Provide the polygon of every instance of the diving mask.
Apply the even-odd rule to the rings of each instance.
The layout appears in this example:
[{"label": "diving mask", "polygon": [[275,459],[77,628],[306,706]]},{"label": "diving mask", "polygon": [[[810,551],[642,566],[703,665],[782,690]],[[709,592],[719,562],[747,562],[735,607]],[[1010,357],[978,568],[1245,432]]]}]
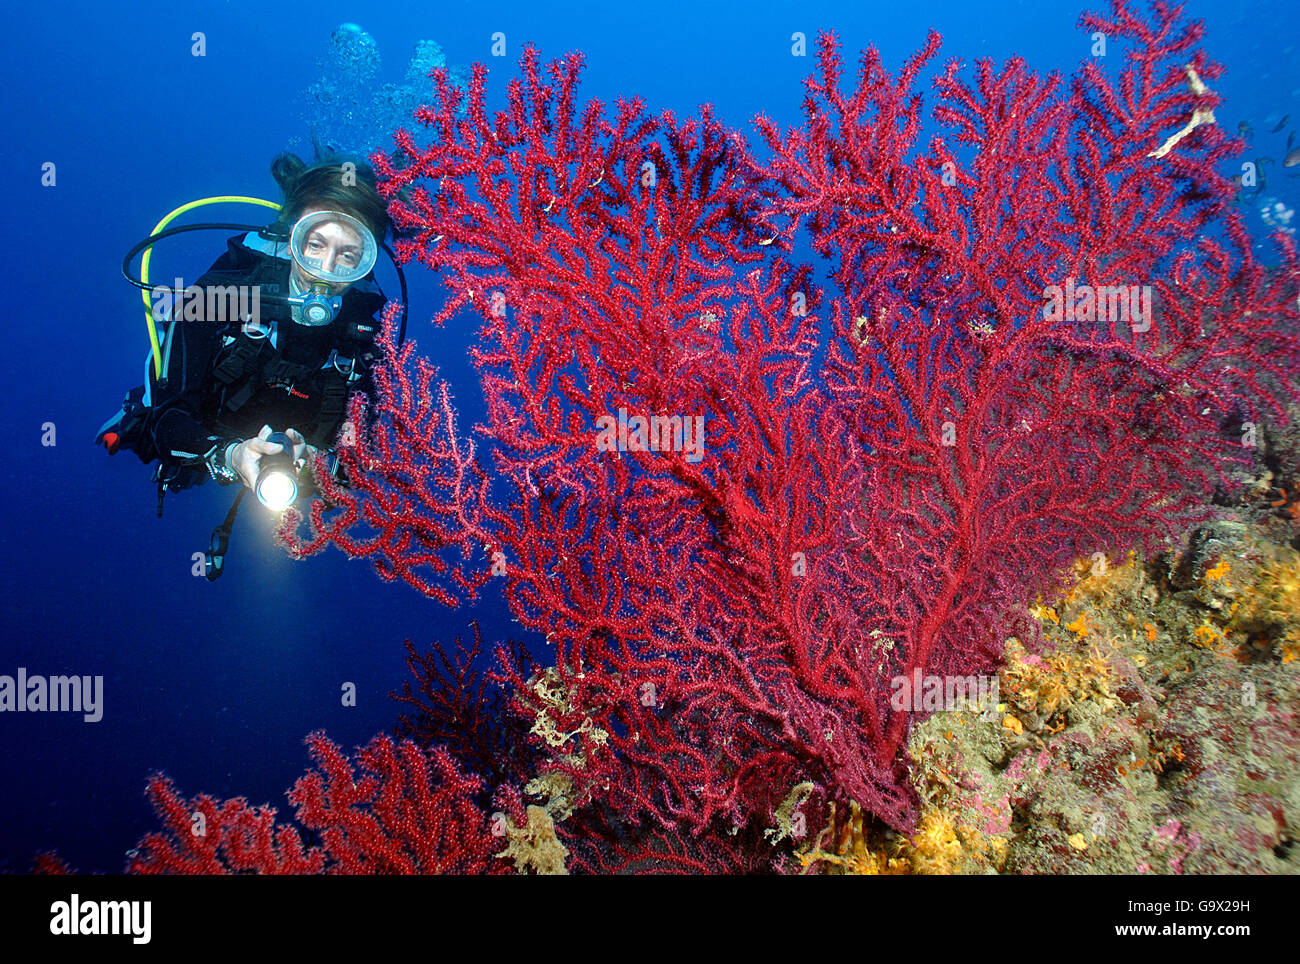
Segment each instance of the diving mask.
[{"label": "diving mask", "polygon": [[308,326],[323,326],[333,321],[341,307],[341,297],[332,294],[332,286],[350,284],[365,278],[377,261],[378,247],[371,231],[355,217],[338,211],[315,211],[300,218],[293,228],[290,236],[289,249],[293,261],[310,281],[310,290],[300,297],[292,299],[299,309],[297,320]]}]

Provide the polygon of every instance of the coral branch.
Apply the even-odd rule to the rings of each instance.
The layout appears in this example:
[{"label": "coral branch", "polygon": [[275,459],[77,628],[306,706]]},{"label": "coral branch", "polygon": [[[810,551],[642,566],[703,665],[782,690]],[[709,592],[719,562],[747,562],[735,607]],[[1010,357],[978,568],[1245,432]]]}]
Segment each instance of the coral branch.
[{"label": "coral branch", "polygon": [[250,807],[243,797],[221,802],[203,794],[186,801],[167,777],[156,775],[149,780],[148,796],[165,829],[146,836],[129,856],[127,872],[150,874],[301,874],[308,873],[383,874],[503,872],[505,865],[494,858],[494,840],[474,798],[482,789],[481,781],[462,772],[445,750],[424,751],[412,743],[379,736],[358,753],[355,764],[321,733],[314,733],[306,739],[317,768],[300,778],[289,795],[300,825],[277,823],[275,807]]}]

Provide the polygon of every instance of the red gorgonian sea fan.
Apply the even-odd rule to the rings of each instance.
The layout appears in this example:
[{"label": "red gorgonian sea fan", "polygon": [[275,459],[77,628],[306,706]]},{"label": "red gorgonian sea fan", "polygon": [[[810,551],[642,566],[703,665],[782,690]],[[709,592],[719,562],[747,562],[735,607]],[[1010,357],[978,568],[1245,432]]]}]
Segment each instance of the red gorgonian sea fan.
[{"label": "red gorgonian sea fan", "polygon": [[149,780],[148,796],[165,829],[146,835],[128,857],[127,872],[146,874],[387,874],[504,872],[507,865],[494,857],[502,842],[491,835],[488,818],[473,801],[483,786],[478,778],[465,774],[444,750],[425,751],[412,743],[379,735],[357,753],[355,764],[321,732],[306,738],[316,767],[298,780],[288,797],[295,806],[298,824],[276,822],[276,808],[250,806],[243,797],[220,802],[204,794],[188,800],[180,796],[171,780],[159,773]]},{"label": "red gorgonian sea fan", "polygon": [[[1021,60],[939,70],[928,114],[915,85],[940,46],[937,34],[894,77],[868,49],[848,90],[835,38],[825,35],[796,129],[758,118],[765,159],[703,108],[698,119],[648,115],[639,100],[576,106],[579,56],[543,68],[530,48],[495,117],[485,110],[486,69],[476,68],[467,101],[438,74],[437,106],[420,109],[426,143],[399,131],[397,156],[377,163],[395,221],[411,234],[399,249],[438,272],[450,295],[439,322],[467,308],[483,320],[473,352],[489,410],[477,448],[459,435],[445,383],[387,328],[379,397],[352,409],[356,440],[341,451],[356,485],[313,507],[309,542],[290,513],[280,536],[300,556],[333,542],[444,602],[472,596],[495,574],[516,620],[545,636],[556,658],[544,672],[503,670],[546,758],[533,789],[577,829],[589,804],[624,825],[709,835],[766,826],[794,787],[811,785],[810,807],[852,800],[899,829],[916,816],[904,745],[915,711],[890,704],[899,678],[993,673],[1006,635],[1022,628],[1024,606],[1078,556],[1152,548],[1187,522],[1242,456],[1241,425],[1281,417],[1297,396],[1297,266],[1294,245],[1279,235],[1280,269],[1258,265],[1218,165],[1235,147],[1211,119],[1220,68],[1195,47],[1202,31],[1162,3],[1144,20],[1122,4],[1080,23],[1107,36],[1118,77],[1088,61],[1069,83],[1034,75]],[[831,260],[828,282],[785,260],[803,238]],[[927,122],[947,132],[917,146]]]}]

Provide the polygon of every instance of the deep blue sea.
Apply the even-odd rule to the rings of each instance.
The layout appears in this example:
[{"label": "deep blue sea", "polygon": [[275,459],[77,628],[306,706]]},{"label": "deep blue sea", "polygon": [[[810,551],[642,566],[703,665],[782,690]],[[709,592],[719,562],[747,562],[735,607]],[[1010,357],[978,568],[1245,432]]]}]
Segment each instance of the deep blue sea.
[{"label": "deep blue sea", "polygon": [[[214,583],[192,575],[192,558],[228,509],[233,490],[209,484],[168,497],[159,521],[149,469],[127,452],[111,458],[90,444],[94,433],[143,375],[148,345],[139,293],[121,277],[122,255],[168,211],[191,199],[224,193],[278,198],[267,165],[284,148],[310,153],[310,130],[342,102],[333,37],[340,24],[355,22],[374,40],[363,82],[402,84],[417,42],[437,41],[449,66],[486,62],[496,104],[526,41],[550,57],[581,49],[588,64],[581,93],[612,103],[622,94],[685,115],[710,102],[723,120],[743,127],[758,112],[794,124],[817,30],[835,29],[850,51],[875,43],[893,71],[937,28],[946,40],[939,59],[1023,56],[1039,71],[1069,71],[1088,54],[1089,40],[1074,26],[1083,0],[1004,2],[507,3],[169,2],[45,2],[11,7],[0,40],[4,76],[3,157],[7,350],[0,536],[0,673],[102,675],[103,718],[94,724],[68,713],[0,713],[0,872],[26,872],[38,851],[53,849],[82,871],[119,872],[127,850],[158,824],[142,794],[149,772],[165,770],[187,795],[242,796],[289,810],[283,795],[307,764],[304,735],[321,727],[348,748],[393,725],[398,708],[388,696],[406,677],[403,643],[449,642],[477,618],[489,643],[510,636],[513,626],[498,597],[452,612],[334,551],[295,564],[269,541],[269,515],[253,503],[240,510],[224,577]],[[1300,58],[1294,8],[1279,0],[1250,4],[1197,2],[1187,8],[1208,23],[1207,49],[1227,67],[1219,121],[1231,131],[1246,120],[1255,131],[1246,157],[1271,156],[1269,195],[1289,210],[1300,204],[1300,184],[1281,170],[1286,135],[1300,122]],[[483,415],[476,379],[466,357],[471,324],[432,329],[441,290],[424,268],[411,266],[409,335],[451,381],[464,427]],[[154,254],[156,277],[197,276],[224,250],[225,235],[212,231],[162,243]],[[247,207],[201,211],[192,220],[270,220]],[[810,57],[791,56],[794,32],[808,36]],[[392,268],[381,262],[378,281],[395,295]],[[357,706],[342,706],[341,686],[356,684]],[[506,57],[492,56],[495,34],[504,34]]]}]

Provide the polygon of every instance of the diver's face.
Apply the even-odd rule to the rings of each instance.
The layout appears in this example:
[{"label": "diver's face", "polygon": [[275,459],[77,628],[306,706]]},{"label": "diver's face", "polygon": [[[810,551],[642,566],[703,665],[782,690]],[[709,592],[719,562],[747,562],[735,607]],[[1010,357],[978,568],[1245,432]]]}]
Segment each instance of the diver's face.
[{"label": "diver's face", "polygon": [[[323,221],[314,228],[303,242],[303,254],[327,272],[344,271],[355,268],[360,264],[364,251],[363,240],[352,226],[340,221]],[[294,263],[293,268],[300,283],[307,288],[322,282],[310,276]],[[351,282],[337,282],[329,285],[331,294],[340,294],[350,286]],[[320,207],[307,207],[300,217],[328,209]]]}]

